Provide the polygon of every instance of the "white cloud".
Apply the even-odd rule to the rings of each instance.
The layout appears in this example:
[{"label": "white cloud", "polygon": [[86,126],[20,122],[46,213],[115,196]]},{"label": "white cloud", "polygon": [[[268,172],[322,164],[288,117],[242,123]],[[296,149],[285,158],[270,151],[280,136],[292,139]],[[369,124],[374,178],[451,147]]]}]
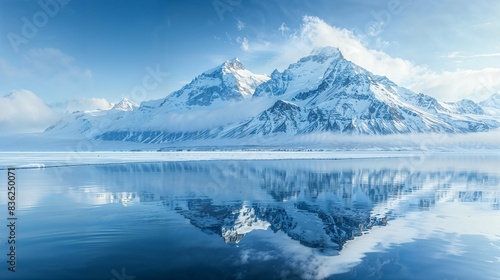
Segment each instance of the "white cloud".
[{"label": "white cloud", "polygon": [[[453,101],[464,98],[469,98],[476,101],[482,100],[492,94],[492,91],[500,91],[500,68],[491,68],[476,70],[465,70],[461,69],[451,72],[437,72],[430,69],[426,66],[418,65],[408,60],[391,56],[383,51],[371,49],[363,43],[363,37],[355,35],[352,31],[330,25],[318,17],[310,16],[305,16],[300,29],[290,33],[282,44],[263,45],[256,42],[251,45],[247,43],[244,48],[247,52],[262,53],[274,53],[274,57],[262,67],[268,71],[276,68],[283,70],[290,64],[307,55],[316,47],[331,46],[337,47],[342,53],[346,59],[365,68],[374,74],[386,76],[393,81],[412,90],[425,93],[444,101]],[[444,56],[452,58],[462,57],[460,52],[454,52]],[[499,55],[495,53],[476,55],[474,57],[493,57]],[[378,44],[379,49],[384,47],[387,43],[381,40]],[[279,31],[285,31],[286,25],[282,24]]]},{"label": "white cloud", "polygon": [[379,36],[382,31],[384,24],[385,23],[381,22],[377,21],[378,22],[373,22],[370,25],[366,26],[367,36],[368,34],[371,37]]},{"label": "white cloud", "polygon": [[455,52],[450,52],[443,55],[440,57],[449,58],[451,59],[459,57],[462,52],[460,51],[453,51]]},{"label": "white cloud", "polygon": [[19,90],[11,93],[0,98],[0,131],[3,133],[38,132],[42,131],[57,120],[59,118],[58,114],[51,109],[44,101],[32,92],[25,90]]},{"label": "white cloud", "polygon": [[345,29],[340,29],[329,25],[317,17],[305,17],[300,35],[300,40],[308,45],[325,46],[336,46],[341,51],[345,58],[359,65],[376,74],[383,75],[398,83],[407,83],[413,80],[415,76],[425,73],[428,69],[416,65],[409,61],[399,58],[392,57],[384,52],[367,48],[362,42],[362,38],[356,36],[351,32]]},{"label": "white cloud", "polygon": [[242,30],[245,28],[245,23],[244,23],[240,20],[238,18],[237,23],[237,29],[241,31]]},{"label": "white cloud", "polygon": [[113,107],[112,103],[103,98],[85,98],[83,99],[76,99],[70,100],[63,102],[59,102],[51,104],[50,105],[51,108],[58,112],[65,113],[71,113],[76,111],[99,110],[107,110]]},{"label": "white cloud", "polygon": [[378,49],[385,49],[392,45],[392,43],[387,41],[382,40],[380,37],[376,37],[375,41],[375,45],[376,45]]},{"label": "white cloud", "polygon": [[74,58],[64,53],[58,49],[50,48],[34,49],[28,51],[23,55],[18,64],[12,64],[8,59],[0,58],[0,82],[2,82],[4,92],[9,91],[13,88],[18,88],[19,83],[22,87],[29,88],[45,88],[44,92],[49,92],[54,95],[62,88],[79,89],[87,87],[92,80],[92,73],[90,69],[83,68],[77,65]]},{"label": "white cloud", "polygon": [[[318,17],[305,16],[300,30],[289,35],[287,40],[280,46],[272,45],[273,51],[277,54],[268,65],[278,65],[280,69],[284,69],[291,63],[310,53],[315,47],[332,46],[339,48],[345,58],[365,68],[373,73],[386,76],[397,83],[405,84],[409,84],[417,75],[425,73],[428,69],[416,65],[409,61],[399,58],[394,58],[383,52],[367,48],[362,42],[362,38],[357,36],[351,31],[329,25]],[[264,51],[265,46],[252,45],[247,51]]]},{"label": "white cloud", "polygon": [[456,58],[472,58],[491,57],[500,57],[500,53],[485,53],[481,54],[465,55],[464,52],[458,51],[454,51],[456,52],[451,52],[446,54],[440,57],[451,58],[449,59]]},{"label": "white cloud", "polygon": [[43,49],[33,49],[27,52],[27,54],[23,57],[26,63],[34,74],[52,77],[59,79],[88,79],[92,78],[92,72],[88,69],[82,69],[75,64],[74,58],[62,52],[61,50],[53,48],[45,48]]},{"label": "white cloud", "polygon": [[500,53],[487,53],[483,54],[479,54],[468,56],[473,58],[476,57],[500,57]]},{"label": "white cloud", "polygon": [[284,22],[283,22],[279,28],[278,29],[281,33],[284,36],[286,32],[290,31],[290,27],[289,29]]},{"label": "white cloud", "polygon": [[247,38],[245,36],[244,38],[238,37],[237,40],[237,42],[241,44],[240,46],[243,51],[248,51],[250,46],[249,47],[249,42]]},{"label": "white cloud", "polygon": [[416,82],[410,86],[412,90],[432,95],[447,101],[455,101],[466,98],[476,101],[481,101],[486,99],[495,93],[500,92],[500,68],[486,68],[479,70],[469,70],[461,69],[451,72],[434,73],[432,72],[420,76]]},{"label": "white cloud", "polygon": [[11,93],[0,98],[0,132],[5,133],[22,133],[41,132],[54,123],[66,114],[76,112],[74,111],[94,110],[99,109],[104,110],[111,109],[114,104],[102,98],[88,98],[76,99],[55,103],[49,105],[43,100],[31,91],[25,90],[11,91]]},{"label": "white cloud", "polygon": [[[157,129],[161,128],[167,131],[175,132],[180,131],[195,131],[207,129],[211,129],[215,127],[227,125],[233,123],[237,123],[248,119],[258,114],[272,105],[272,101],[263,99],[251,99],[244,102],[231,102],[223,107],[217,108],[211,108],[188,111],[172,112],[165,112],[156,115],[146,123],[142,124],[142,129],[153,128]],[[124,128],[128,127],[130,123],[125,123]]]},{"label": "white cloud", "polygon": [[24,56],[30,60],[37,61],[51,62],[49,63],[53,64],[58,65],[65,67],[70,66],[74,60],[71,56],[65,54],[58,49],[52,48],[46,48],[42,49],[32,49]]}]

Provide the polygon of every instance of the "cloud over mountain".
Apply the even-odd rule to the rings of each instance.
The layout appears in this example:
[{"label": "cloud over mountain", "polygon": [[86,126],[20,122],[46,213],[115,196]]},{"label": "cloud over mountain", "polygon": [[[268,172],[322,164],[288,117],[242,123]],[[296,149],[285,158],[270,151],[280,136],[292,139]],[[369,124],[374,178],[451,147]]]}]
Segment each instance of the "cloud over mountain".
[{"label": "cloud over mountain", "polygon": [[48,126],[59,118],[58,114],[51,109],[42,99],[30,91],[24,90],[17,90],[0,98],[0,132],[5,133],[28,132],[39,132],[44,130]]},{"label": "cloud over mountain", "polygon": [[468,98],[477,102],[486,98],[495,92],[500,90],[500,68],[464,69],[458,68],[451,71],[441,71],[432,69],[425,65],[420,65],[410,60],[394,56],[387,53],[382,49],[375,49],[366,44],[366,38],[347,29],[331,25],[319,17],[313,16],[304,16],[300,28],[293,30],[278,28],[284,39],[281,43],[249,41],[246,51],[256,56],[260,55],[267,56],[272,53],[271,58],[266,64],[268,69],[275,67],[282,69],[286,68],[291,61],[300,59],[308,54],[311,49],[326,46],[333,46],[339,49],[347,59],[375,74],[385,76],[398,84],[417,92],[421,92],[442,100],[457,101],[464,98]]}]

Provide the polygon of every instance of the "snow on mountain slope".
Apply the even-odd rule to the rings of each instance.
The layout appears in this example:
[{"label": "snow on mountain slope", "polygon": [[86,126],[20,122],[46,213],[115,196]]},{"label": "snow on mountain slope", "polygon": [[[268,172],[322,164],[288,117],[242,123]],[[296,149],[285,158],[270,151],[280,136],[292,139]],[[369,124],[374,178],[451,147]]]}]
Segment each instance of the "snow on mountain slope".
[{"label": "snow on mountain slope", "polygon": [[265,83],[261,84],[255,91],[255,97],[270,96],[280,96],[280,98],[290,98],[292,95],[305,90],[315,90],[323,80],[327,71],[331,64],[342,59],[342,55],[337,49],[331,48],[314,49],[310,56],[304,57],[297,62],[292,64],[282,73],[279,73],[276,69],[271,75],[271,79]]},{"label": "snow on mountain slope", "polygon": [[119,120],[126,118],[134,111],[138,109],[138,106],[134,105],[131,101],[125,98],[118,103],[114,104],[112,108],[108,110],[100,110],[78,111],[66,116],[65,117],[49,127],[45,131],[46,133],[59,136],[65,138],[77,138],[82,136],[82,135],[88,138],[92,138],[96,135],[100,134],[108,129],[112,129],[114,125],[119,122]]},{"label": "snow on mountain slope", "polygon": [[483,115],[485,114],[485,111],[478,104],[471,100],[467,99],[464,99],[454,103],[445,103],[451,105],[454,110],[455,113],[462,114]]},{"label": "snow on mountain slope", "polygon": [[487,99],[481,102],[480,103],[481,106],[485,107],[489,107],[500,108],[500,93],[495,93],[497,94],[494,94]]},{"label": "snow on mountain slope", "polygon": [[112,109],[124,111],[132,111],[138,108],[138,106],[134,105],[129,99],[125,98],[123,100],[118,103],[114,105],[113,105]]},{"label": "snow on mountain slope", "polygon": [[277,133],[304,134],[315,132],[328,132],[355,134],[379,134],[425,132],[460,132],[481,131],[493,127],[497,127],[498,123],[484,121],[480,119],[461,115],[467,113],[479,114],[483,112],[468,102],[462,102],[469,107],[457,105],[457,109],[444,108],[435,98],[421,94],[416,94],[395,84],[384,77],[377,76],[358,66],[344,59],[337,49],[327,47],[312,52],[310,56],[303,58],[281,73],[274,71],[270,80],[262,84],[256,89],[255,98],[273,98],[278,99],[274,105],[257,116],[231,129],[222,136],[227,137],[244,137],[258,134],[265,135]]},{"label": "snow on mountain slope", "polygon": [[47,131],[68,131],[91,132],[92,137],[102,140],[129,141],[147,143],[168,143],[208,139],[237,139],[267,136],[284,136],[288,137],[318,133],[383,135],[387,134],[416,133],[456,133],[486,131],[500,126],[499,118],[486,113],[474,101],[464,100],[454,103],[439,102],[435,98],[400,87],[385,77],[377,76],[345,59],[337,48],[326,47],[314,50],[310,55],[292,64],[282,72],[275,70],[270,76],[256,75],[245,69],[238,59],[229,61],[196,77],[192,82],[163,99],[145,102],[136,110],[87,113],[51,127]]},{"label": "snow on mountain slope", "polygon": [[57,136],[61,138],[82,138],[80,137],[92,138],[110,127],[111,119],[115,119],[122,118],[126,111],[114,109],[108,110],[97,110],[80,112],[75,112],[64,117],[60,120],[46,129],[45,133],[53,136]]},{"label": "snow on mountain slope", "polygon": [[[255,108],[249,108],[248,104],[243,102],[249,100],[253,94],[256,87],[270,78],[265,75],[258,75],[248,71],[238,59],[234,59],[223,64],[196,77],[192,82],[163,99],[143,102],[140,107],[134,106],[129,100],[125,99],[108,111],[78,112],[58,122],[47,129],[46,133],[75,134],[83,134],[87,137],[92,137],[111,131],[117,131],[121,133],[112,133],[116,139],[142,142],[146,139],[153,141],[155,137],[166,132],[176,134],[164,139],[179,139],[179,132],[186,132],[191,136],[191,132],[219,126],[232,121],[241,121],[257,112],[258,104],[253,103]],[[140,136],[134,138],[135,132],[139,132]]]},{"label": "snow on mountain slope", "polygon": [[251,98],[254,93],[256,87],[269,79],[267,76],[254,74],[246,69],[238,58],[224,63],[218,67],[205,72],[197,77],[187,85],[163,99],[144,103],[145,106],[152,106],[163,107],[170,111],[187,110],[202,106],[206,106],[217,107],[224,106],[227,101],[240,101]]},{"label": "snow on mountain slope", "polygon": [[500,115],[500,93],[496,93],[487,99],[479,103],[479,104],[483,109],[486,113],[493,115]]}]

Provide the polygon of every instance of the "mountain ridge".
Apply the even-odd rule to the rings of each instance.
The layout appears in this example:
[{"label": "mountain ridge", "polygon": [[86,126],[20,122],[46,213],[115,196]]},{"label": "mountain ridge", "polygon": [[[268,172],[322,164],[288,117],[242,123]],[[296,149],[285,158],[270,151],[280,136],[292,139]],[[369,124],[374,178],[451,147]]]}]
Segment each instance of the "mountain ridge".
[{"label": "mountain ridge", "polygon": [[188,84],[164,98],[159,105],[159,107],[168,106],[173,107],[178,110],[190,109],[199,106],[209,106],[222,101],[242,101],[240,100],[251,98],[254,93],[256,87],[262,82],[269,78],[264,75],[254,74],[245,68],[238,58],[227,61],[220,65],[203,73],[195,78]]},{"label": "mountain ridge", "polygon": [[[375,75],[363,68],[345,59],[338,49],[331,47],[313,49],[311,54],[297,61],[281,72],[276,70],[269,76],[254,74],[245,68],[239,59],[229,60],[218,66],[199,75],[188,84],[163,99],[143,102],[139,108],[130,112],[120,112],[110,117],[105,114],[79,117],[93,119],[86,124],[91,127],[109,121],[100,130],[90,134],[94,139],[151,143],[174,143],[192,140],[215,139],[238,139],[280,135],[291,136],[315,133],[386,135],[386,134],[433,133],[460,133],[485,131],[500,127],[498,117],[470,99],[452,103],[441,102],[422,93],[418,94],[397,85],[385,77]],[[64,133],[63,123],[48,128],[46,133]],[[197,123],[203,124],[197,129],[189,129]]]}]

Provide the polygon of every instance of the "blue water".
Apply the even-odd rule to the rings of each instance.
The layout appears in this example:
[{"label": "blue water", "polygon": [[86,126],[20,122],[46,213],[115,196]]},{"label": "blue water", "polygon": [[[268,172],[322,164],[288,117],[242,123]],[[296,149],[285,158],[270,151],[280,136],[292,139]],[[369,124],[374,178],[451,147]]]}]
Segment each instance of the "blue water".
[{"label": "blue water", "polygon": [[[497,167],[500,160],[493,156],[439,156],[422,159],[307,160],[255,161],[215,161],[96,165],[17,170],[17,236],[16,273],[8,271],[6,238],[8,234],[6,227],[0,228],[0,279],[303,279],[500,279],[500,172]],[[0,213],[7,213],[5,188],[0,191]],[[7,181],[6,170],[1,170],[3,181]],[[1,214],[0,220],[6,224],[7,215]]]}]

